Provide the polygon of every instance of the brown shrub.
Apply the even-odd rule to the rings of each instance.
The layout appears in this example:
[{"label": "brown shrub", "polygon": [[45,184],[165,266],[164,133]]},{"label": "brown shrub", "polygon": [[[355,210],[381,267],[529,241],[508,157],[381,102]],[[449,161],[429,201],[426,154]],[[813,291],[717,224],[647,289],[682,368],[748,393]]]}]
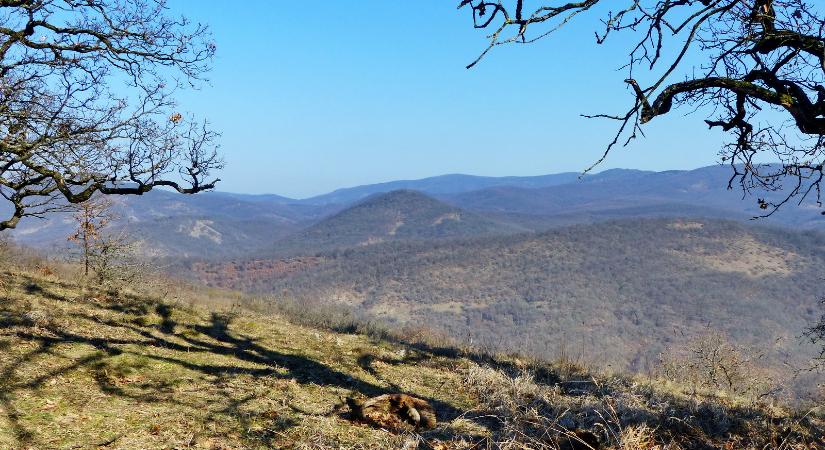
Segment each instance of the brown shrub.
[{"label": "brown shrub", "polygon": [[693,339],[681,346],[673,347],[660,356],[661,373],[667,379],[690,386],[691,394],[695,395],[702,391],[720,391],[756,401],[778,392],[772,380],[756,363],[761,356],[741,346],[731,343],[724,334],[712,330]]}]

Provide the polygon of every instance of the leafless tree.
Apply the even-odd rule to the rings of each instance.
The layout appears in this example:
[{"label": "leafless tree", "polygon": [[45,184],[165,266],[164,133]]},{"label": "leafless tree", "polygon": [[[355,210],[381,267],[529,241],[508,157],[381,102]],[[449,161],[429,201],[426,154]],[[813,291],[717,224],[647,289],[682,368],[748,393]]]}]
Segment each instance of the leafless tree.
[{"label": "leafless tree", "polygon": [[[812,326],[805,331],[805,336],[810,339],[811,343],[821,346],[819,353],[814,360],[814,367],[817,369],[825,369],[825,313],[820,318],[817,323]],[[822,305],[825,306],[825,298],[821,298]],[[823,387],[825,387],[825,380],[823,383]]]},{"label": "leafless tree", "polygon": [[94,197],[78,205],[73,218],[77,225],[76,230],[67,238],[71,242],[76,243],[79,248],[80,256],[84,269],[84,275],[88,276],[94,259],[101,246],[105,245],[106,229],[116,217],[111,200],[105,197]]},{"label": "leafless tree", "polygon": [[105,194],[143,194],[161,185],[183,193],[193,193],[212,188],[217,180],[210,178],[212,172],[222,166],[214,142],[217,135],[205,124],[179,113],[172,94],[179,90],[199,86],[216,50],[207,27],[170,16],[164,0],[0,0],[0,193],[12,210],[0,222],[0,230],[15,227],[22,217],[42,215],[69,203],[82,203],[98,192]]},{"label": "leafless tree", "polygon": [[[768,216],[788,201],[812,198],[819,203],[825,153],[825,50],[823,5],[802,0],[630,0],[538,1],[530,8],[524,0],[461,0],[458,7],[470,11],[476,28],[491,30],[488,46],[467,68],[474,66],[492,49],[501,45],[530,43],[548,36],[565,24],[601,10],[601,22],[596,27],[595,42],[600,44],[616,33],[631,33],[636,37],[628,51],[626,82],[633,94],[628,109],[620,114],[599,114],[591,117],[609,118],[619,122],[618,130],[599,162],[617,145],[626,145],[638,135],[643,135],[642,125],[681,106],[688,106],[708,112],[707,125],[730,133],[731,140],[721,151],[721,160],[730,164],[733,170],[728,187],[738,184],[747,191],[756,188],[780,192],[774,201],[759,198],[759,205]],[[780,165],[757,164],[765,159],[778,160]],[[646,84],[636,80],[650,79]],[[697,56],[702,62],[694,65]]]},{"label": "leafless tree", "polygon": [[100,285],[108,285],[113,288],[119,284],[131,284],[141,279],[149,270],[146,260],[138,257],[139,241],[133,240],[126,229],[114,229],[113,225],[120,218],[115,209],[114,203],[110,197],[98,195],[74,207],[75,211],[73,217],[77,227],[68,238],[69,241],[75,243],[78,249],[78,258],[83,266],[84,276],[88,278],[93,273],[96,282]]}]

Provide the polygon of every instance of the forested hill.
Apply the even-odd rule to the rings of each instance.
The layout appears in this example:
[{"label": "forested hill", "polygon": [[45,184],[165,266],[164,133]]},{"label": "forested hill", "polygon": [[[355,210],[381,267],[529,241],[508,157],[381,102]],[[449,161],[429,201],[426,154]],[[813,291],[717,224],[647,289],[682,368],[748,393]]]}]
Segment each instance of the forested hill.
[{"label": "forested hill", "polygon": [[641,371],[650,366],[669,343],[706,331],[708,327],[721,330],[739,343],[767,350],[766,360],[775,368],[781,367],[786,354],[806,358],[797,336],[818,317],[821,285],[810,281],[819,279],[825,258],[825,236],[815,232],[788,232],[726,221],[683,219],[657,219],[653,220],[630,220],[567,227],[545,233],[435,242],[396,242],[331,252],[310,261],[304,260],[286,270],[250,265],[236,264],[229,270],[220,266],[197,267],[196,273],[203,281],[257,292],[284,293],[292,297],[346,303],[390,321],[425,323],[457,338],[502,349],[516,349],[544,356],[555,356],[562,347],[600,363]]},{"label": "forested hill", "polygon": [[377,194],[321,221],[294,235],[278,241],[270,250],[270,254],[293,254],[304,255],[341,248],[368,245],[397,240],[423,240],[468,237],[472,236],[504,234],[527,230],[510,224],[501,223],[441,202],[417,191],[398,190],[383,194]]}]

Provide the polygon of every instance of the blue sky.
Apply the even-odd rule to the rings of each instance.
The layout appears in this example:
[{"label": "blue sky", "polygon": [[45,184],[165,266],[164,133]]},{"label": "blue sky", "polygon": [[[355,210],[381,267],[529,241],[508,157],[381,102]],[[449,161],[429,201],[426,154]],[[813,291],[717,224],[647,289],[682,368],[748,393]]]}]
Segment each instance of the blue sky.
[{"label": "blue sky", "polygon": [[[600,17],[598,12],[542,41],[529,46],[498,47],[473,69],[463,68],[485,47],[484,33],[473,29],[467,13],[455,10],[455,1],[407,2],[378,0],[354,2],[326,1],[245,1],[242,8],[235,2],[169,0],[173,11],[210,25],[218,48],[210,85],[179,96],[181,109],[209,119],[222,136],[221,145],[228,165],[221,175],[220,191],[278,194],[301,198],[347,186],[452,173],[498,176],[529,175],[582,170],[598,159],[616,127],[614,122],[581,118],[582,113],[619,112],[633,99],[623,84],[626,40],[618,39],[598,47],[592,35]],[[722,138],[718,132],[708,132],[701,115],[684,116],[681,111],[646,125],[647,138],[613,152],[600,169],[620,167],[657,170],[694,168],[715,163]]]}]

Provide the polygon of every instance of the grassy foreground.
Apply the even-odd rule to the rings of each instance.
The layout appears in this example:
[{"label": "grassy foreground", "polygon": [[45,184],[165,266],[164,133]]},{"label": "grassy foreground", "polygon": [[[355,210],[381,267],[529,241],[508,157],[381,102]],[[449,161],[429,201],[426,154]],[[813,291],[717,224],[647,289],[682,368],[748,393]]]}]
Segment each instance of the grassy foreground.
[{"label": "grassy foreground", "polygon": [[[0,449],[333,448],[576,448],[564,437],[571,429],[585,429],[599,436],[602,448],[630,449],[749,448],[825,449],[822,420],[814,414],[744,403],[728,397],[685,395],[680,388],[660,381],[589,375],[573,364],[539,364],[511,358],[497,360],[415,347],[361,335],[338,333],[297,325],[282,317],[229,307],[188,305],[126,293],[114,294],[89,290],[50,275],[0,272]],[[340,406],[345,396],[370,396],[400,391],[429,400],[438,412],[439,427],[419,434],[398,435],[350,422]]]}]

